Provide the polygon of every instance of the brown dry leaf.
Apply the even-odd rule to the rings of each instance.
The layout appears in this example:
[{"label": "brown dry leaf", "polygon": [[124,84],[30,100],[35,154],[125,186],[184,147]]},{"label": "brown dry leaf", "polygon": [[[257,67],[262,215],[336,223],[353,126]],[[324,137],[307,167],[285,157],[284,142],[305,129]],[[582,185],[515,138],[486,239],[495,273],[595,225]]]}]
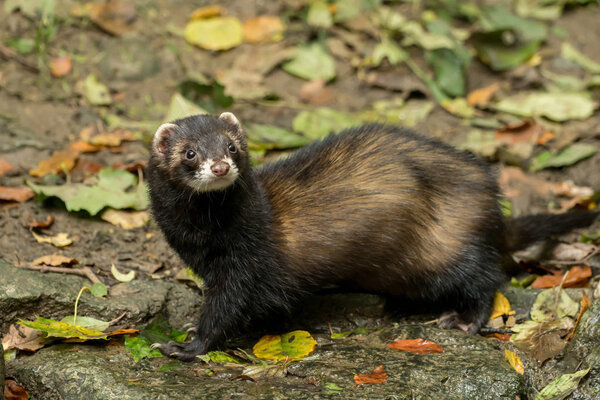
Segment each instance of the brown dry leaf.
[{"label": "brown dry leaf", "polygon": [[29,173],[33,176],[42,177],[50,173],[54,173],[57,174],[64,171],[70,171],[74,166],[79,154],[78,152],[70,149],[55,151],[49,159],[40,161],[37,168],[30,170]]},{"label": "brown dry leaf", "polygon": [[[570,287],[581,287],[586,285],[592,274],[591,269],[589,266],[582,267],[576,266],[570,269],[567,276],[564,280],[563,287],[567,288]],[[564,274],[562,271],[554,271],[553,274],[541,276],[532,283],[531,288],[536,289],[542,289],[555,287],[560,285],[563,280]]]},{"label": "brown dry leaf", "polygon": [[5,351],[11,349],[16,349],[33,352],[43,347],[45,343],[45,339],[43,336],[43,332],[35,329],[20,325],[11,325],[8,334],[5,335],[2,340],[2,344]]},{"label": "brown dry leaf", "polygon": [[244,41],[252,43],[258,43],[273,42],[280,41],[283,37],[285,26],[279,16],[274,16],[266,15],[250,19],[245,22],[243,26],[243,37]]},{"label": "brown dry leaf", "polygon": [[127,0],[111,0],[104,2],[94,2],[86,3],[84,7],[87,14],[92,21],[102,29],[108,33],[116,36],[120,36],[131,30],[131,25],[136,17],[135,3]]},{"label": "brown dry leaf", "polygon": [[34,192],[30,188],[25,186],[19,187],[10,187],[0,186],[0,201],[20,202],[21,203],[26,201],[30,199],[34,196]]},{"label": "brown dry leaf", "polygon": [[543,136],[546,132],[553,133],[548,131],[542,126],[531,121],[523,121],[519,123],[508,125],[502,129],[496,131],[495,138],[499,140],[502,144],[512,145],[523,142],[532,143],[537,141],[539,137]]},{"label": "brown dry leaf", "polygon": [[470,106],[484,106],[488,104],[492,97],[500,88],[500,84],[497,82],[483,88],[477,89],[468,94],[467,101]]},{"label": "brown dry leaf", "polygon": [[60,248],[65,247],[73,243],[73,239],[69,238],[67,233],[58,233],[57,235],[53,236],[38,235],[32,231],[32,234],[38,243],[49,243],[56,247]]},{"label": "brown dry leaf", "polygon": [[118,162],[112,165],[113,170],[114,169],[119,169],[134,173],[138,170],[140,169],[142,170],[146,168],[147,162],[143,160],[133,162],[129,163]]},{"label": "brown dry leaf", "polygon": [[11,379],[6,379],[4,383],[4,397],[8,400],[26,400],[30,398],[24,386],[19,385],[17,382]]},{"label": "brown dry leaf", "polygon": [[587,297],[586,293],[582,289],[582,298],[580,302],[580,309],[575,324],[573,328],[565,338],[566,341],[570,340],[574,333],[579,323],[582,316],[585,312],[591,305],[592,304],[591,300]]},{"label": "brown dry leaf", "polygon": [[69,149],[70,149],[79,153],[88,153],[97,152],[103,149],[105,147],[100,145],[99,146],[93,145],[85,141],[81,140],[74,142],[69,145]]},{"label": "brown dry leaf", "polygon": [[120,226],[124,229],[131,229],[141,227],[145,225],[149,220],[149,216],[148,212],[144,211],[125,211],[110,209],[108,209],[101,214],[101,218],[106,221],[116,226]]},{"label": "brown dry leaf", "polygon": [[556,356],[557,355],[562,352],[567,343],[566,340],[562,339],[560,332],[552,332],[544,334],[538,338],[534,342],[533,340],[534,345],[531,349],[531,355],[537,360],[541,363]]},{"label": "brown dry leaf", "polygon": [[505,350],[505,358],[516,372],[522,375],[524,374],[524,368],[522,362],[518,356],[516,354],[509,350]]},{"label": "brown dry leaf", "polygon": [[440,353],[444,351],[440,346],[433,342],[422,338],[417,339],[397,340],[393,342],[388,344],[388,347],[392,349],[409,352],[415,354],[421,354]]},{"label": "brown dry leaf", "polygon": [[127,334],[134,334],[140,332],[140,330],[138,329],[130,328],[128,329],[121,329],[108,333],[106,333],[107,336],[111,336]]},{"label": "brown dry leaf", "polygon": [[536,143],[536,144],[540,145],[544,145],[555,137],[554,133],[551,131],[546,130],[542,135],[537,138]]},{"label": "brown dry leaf", "polygon": [[551,194],[568,197],[583,198],[591,197],[594,193],[593,189],[589,187],[583,187],[574,185],[572,181],[558,182],[558,183],[546,181],[533,176],[528,176],[521,168],[515,167],[504,167],[501,171],[499,182],[505,195],[510,198],[516,197],[520,194],[512,188],[520,184],[534,189],[539,195],[544,196]]},{"label": "brown dry leaf", "polygon": [[577,262],[586,258],[597,252],[598,248],[594,244],[580,243],[561,243],[553,248],[551,255],[552,260],[555,261]]},{"label": "brown dry leaf", "polygon": [[49,227],[53,224],[54,220],[54,216],[49,215],[43,220],[38,220],[34,219],[27,222],[27,227],[31,229],[44,229]]},{"label": "brown dry leaf", "polygon": [[50,62],[50,68],[49,66],[50,71],[53,76],[58,78],[63,77],[67,75],[71,72],[72,68],[72,62],[69,56],[64,55],[53,59]]},{"label": "brown dry leaf", "polygon": [[15,168],[9,162],[1,158],[0,159],[0,177],[4,175],[5,173],[13,170]]},{"label": "brown dry leaf", "polygon": [[383,369],[383,364],[374,369],[371,373],[365,374],[358,374],[354,376],[354,380],[357,385],[368,384],[380,384],[386,382],[388,377],[387,373]]},{"label": "brown dry leaf", "polygon": [[213,5],[211,6],[206,6],[198,8],[192,12],[190,16],[190,20],[205,19],[225,15],[225,10],[221,6],[217,5]]},{"label": "brown dry leaf", "polygon": [[300,89],[299,97],[302,102],[317,105],[325,104],[333,99],[333,92],[330,88],[326,87],[326,83],[324,79],[317,79],[319,80],[310,81],[303,84]]},{"label": "brown dry leaf", "polygon": [[510,334],[494,333],[492,335],[493,338],[503,341],[509,341],[511,337],[511,335]]},{"label": "brown dry leaf", "polygon": [[31,263],[34,265],[61,266],[61,265],[65,266],[69,266],[80,263],[77,259],[63,256],[59,254],[54,253],[54,254],[43,256],[36,259]]},{"label": "brown dry leaf", "polygon": [[116,147],[120,145],[124,141],[134,141],[138,139],[136,137],[131,131],[120,129],[113,130],[115,131],[104,133],[100,133],[90,137],[88,142],[95,146],[107,146]]},{"label": "brown dry leaf", "polygon": [[83,159],[79,159],[75,167],[71,172],[71,176],[73,181],[82,181],[86,178],[99,172],[103,167],[101,163],[91,160]]}]

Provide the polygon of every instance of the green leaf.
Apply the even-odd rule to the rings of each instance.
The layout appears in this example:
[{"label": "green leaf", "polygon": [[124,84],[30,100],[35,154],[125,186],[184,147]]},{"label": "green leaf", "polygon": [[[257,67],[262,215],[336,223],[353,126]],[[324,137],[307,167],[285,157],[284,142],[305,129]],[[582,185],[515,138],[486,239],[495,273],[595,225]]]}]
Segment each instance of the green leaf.
[{"label": "green leaf", "polygon": [[511,30],[518,34],[519,38],[523,41],[544,41],[547,36],[547,29],[544,23],[529,19],[522,18],[515,15],[508,9],[502,6],[483,6],[481,9],[480,22],[484,30],[488,32],[495,31],[504,31]]},{"label": "green leaf", "polygon": [[335,333],[331,334],[330,338],[333,339],[341,339],[345,338],[349,336],[354,332],[351,331],[342,331],[344,332]]},{"label": "green leaf", "polygon": [[371,110],[366,110],[359,114],[359,118],[366,122],[382,122],[411,127],[416,125],[427,117],[436,105],[432,101],[424,100],[411,100],[406,102],[401,98],[395,98],[390,100],[382,100],[374,102]]},{"label": "green leaf", "polygon": [[451,49],[454,48],[454,42],[449,37],[425,31],[425,30],[417,21],[407,21],[400,28],[405,37],[402,42],[402,46],[416,45],[426,50],[431,50],[443,48],[447,48]]},{"label": "green leaf", "polygon": [[15,38],[7,41],[6,44],[14,49],[19,53],[24,55],[31,54],[35,49],[35,42],[33,39],[23,38]]},{"label": "green leaf", "polygon": [[184,36],[187,41],[192,44],[208,50],[226,50],[237,46],[241,44],[243,39],[243,28],[241,23],[236,17],[214,17],[214,18],[194,20],[190,21],[187,25],[184,32]]},{"label": "green leaf", "polygon": [[527,117],[543,116],[551,120],[560,122],[575,119],[585,119],[589,117],[593,114],[595,105],[587,93],[551,93],[533,92],[535,93],[521,94],[507,97],[496,103],[495,108],[500,111]]},{"label": "green leaf", "polygon": [[325,393],[328,394],[337,394],[344,390],[342,388],[336,384],[331,382],[325,382],[325,386],[327,390]]},{"label": "green leaf", "polygon": [[337,0],[335,3],[336,11],[333,18],[335,22],[343,22],[348,21],[353,19],[359,15],[363,9],[362,0]]},{"label": "green leaf", "polygon": [[313,352],[317,342],[307,331],[299,330],[280,335],[267,335],[262,338],[254,345],[253,350],[254,355],[262,359],[284,361],[302,358]]},{"label": "green leaf", "polygon": [[568,294],[564,290],[560,290],[558,297],[556,292],[558,288],[550,288],[539,293],[530,311],[532,321],[541,322],[550,321],[567,317],[575,317],[577,314],[579,309],[579,305],[576,301],[572,300]]},{"label": "green leaf", "polygon": [[100,282],[98,282],[93,284],[90,290],[92,295],[96,297],[102,297],[106,296],[108,292],[107,291],[106,285]]},{"label": "green leaf", "polygon": [[475,114],[475,109],[468,104],[467,100],[463,97],[458,97],[456,98],[443,100],[440,104],[444,109],[453,114],[460,117],[465,118],[472,118]]},{"label": "green leaf", "polygon": [[537,41],[523,42],[516,40],[511,43],[506,43],[506,37],[510,37],[510,31],[494,31],[490,32],[478,32],[472,35],[472,43],[480,59],[485,63],[489,65],[492,70],[497,71],[503,71],[511,69],[522,64],[532,57],[537,51],[541,45],[542,41]]},{"label": "green leaf", "polygon": [[172,340],[179,342],[185,342],[188,333],[172,329],[162,315],[155,319],[141,331],[139,335],[147,339],[151,343],[165,343]]},{"label": "green leaf", "polygon": [[322,28],[330,28],[333,24],[333,20],[332,15],[327,3],[321,0],[313,0],[309,6],[307,16],[307,23],[312,26]]},{"label": "green leaf", "polygon": [[590,144],[580,143],[576,143],[562,150],[555,155],[549,151],[542,152],[533,159],[530,167],[531,171],[536,171],[547,168],[569,166],[574,164],[586,158],[590,157],[597,152],[596,146]]},{"label": "green leaf", "polygon": [[495,133],[490,131],[472,130],[467,135],[466,141],[460,146],[462,149],[467,150],[481,157],[494,157],[496,154],[501,144],[495,137]]},{"label": "green leaf", "polygon": [[229,354],[222,351],[211,351],[213,352],[208,352],[207,354],[210,358],[210,360],[216,363],[227,363],[244,364],[244,362],[239,358]]},{"label": "green leaf", "polygon": [[192,101],[195,105],[199,105],[204,110],[206,110],[211,113],[215,113],[220,108],[229,108],[234,102],[233,97],[226,95],[224,86],[217,82],[199,82],[193,79],[189,79],[181,82],[178,86],[179,92],[188,100]]},{"label": "green leaf", "polygon": [[373,66],[379,66],[385,57],[386,57],[391,65],[396,65],[404,61],[408,58],[408,53],[402,49],[393,41],[389,39],[385,38],[380,43],[376,45],[371,56],[372,60]]},{"label": "green leaf", "polygon": [[587,71],[594,74],[600,74],[600,64],[587,57],[577,50],[574,46],[567,42],[563,42],[561,49],[561,57],[565,59],[570,60],[578,64]]},{"label": "green leaf", "polygon": [[146,338],[140,335],[136,336],[125,335],[124,347],[132,356],[135,363],[145,358],[158,358],[163,357],[162,353],[157,349],[153,349],[151,346],[152,343]]},{"label": "green leaf", "polygon": [[83,83],[85,97],[86,97],[90,104],[95,105],[110,105],[112,101],[109,90],[104,84],[100,83],[95,75],[91,74],[86,77]]},{"label": "green leaf", "polygon": [[111,272],[114,278],[118,280],[120,282],[128,282],[132,281],[135,277],[136,274],[134,270],[131,270],[127,273],[123,273],[118,270],[114,264],[112,264],[111,268]]},{"label": "green leaf", "polygon": [[68,323],[39,317],[34,321],[19,320],[19,324],[44,332],[48,337],[71,338],[86,340],[107,339],[106,333],[99,331],[86,328],[82,326],[75,326]]},{"label": "green leaf", "polygon": [[332,80],[336,75],[334,58],[322,48],[319,44],[314,43],[307,46],[297,47],[294,57],[282,67],[286,72],[304,79],[311,80],[323,79],[327,81]]},{"label": "green leaf", "polygon": [[328,108],[323,107],[310,111],[302,111],[293,119],[293,127],[294,131],[299,132],[310,139],[315,139],[322,138],[332,133],[354,126],[360,125],[361,120],[349,114]]},{"label": "green leaf", "polygon": [[449,49],[437,49],[425,53],[425,58],[429,65],[433,67],[436,82],[441,89],[448,95],[452,97],[458,97],[465,95],[466,86],[466,82],[464,74],[464,69],[461,61],[455,53]]},{"label": "green leaf", "polygon": [[549,384],[540,392],[536,395],[535,400],[557,400],[566,398],[575,391],[580,381],[590,371],[590,367],[571,374],[565,374],[555,380]]},{"label": "green leaf", "polygon": [[75,183],[54,186],[36,185],[28,181],[27,184],[36,194],[48,197],[54,196],[62,199],[68,211],[76,211],[85,210],[91,215],[95,215],[107,206],[116,209],[133,208],[137,210],[145,210],[148,206],[148,196],[145,184],[137,184],[137,177],[127,171],[105,168],[98,173],[96,185],[91,186]]},{"label": "green leaf", "polygon": [[254,150],[261,150],[284,149],[301,147],[307,144],[310,140],[305,137],[276,126],[250,123],[246,125],[245,130],[248,142],[249,149]]},{"label": "green leaf", "polygon": [[96,319],[91,317],[79,316],[77,317],[76,322],[74,316],[68,316],[63,318],[60,322],[67,323],[65,324],[75,325],[74,322],[79,326],[85,327],[85,328],[97,331],[105,331],[110,326],[109,322],[104,321]]},{"label": "green leaf", "polygon": [[176,93],[172,96],[168,112],[164,120],[166,122],[170,122],[174,121],[178,119],[182,119],[191,116],[201,114],[208,114],[208,112],[199,106],[192,102],[186,99],[179,93]]},{"label": "green leaf", "polygon": [[522,17],[530,17],[543,20],[554,20],[559,18],[562,14],[564,3],[563,1],[558,1],[553,4],[545,0],[516,0],[515,10],[518,15]]},{"label": "green leaf", "polygon": [[168,372],[179,369],[184,367],[184,366],[180,361],[176,360],[172,360],[172,361],[167,362],[161,366],[158,370],[158,371],[163,372]]}]

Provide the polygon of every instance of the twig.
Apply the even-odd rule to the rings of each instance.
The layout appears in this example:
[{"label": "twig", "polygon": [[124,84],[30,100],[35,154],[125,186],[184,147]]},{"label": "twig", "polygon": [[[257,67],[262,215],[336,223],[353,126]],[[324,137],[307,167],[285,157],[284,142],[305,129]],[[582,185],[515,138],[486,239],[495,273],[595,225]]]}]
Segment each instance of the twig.
[{"label": "twig", "polygon": [[103,283],[89,267],[75,268],[53,267],[47,266],[25,265],[20,267],[22,268],[44,272],[51,272],[69,274],[73,274],[83,276],[88,278],[91,282],[96,283]]},{"label": "twig", "polygon": [[0,56],[8,60],[13,60],[20,64],[24,67],[32,72],[40,73],[40,69],[30,63],[22,57],[14,50],[0,43]]},{"label": "twig", "polygon": [[123,312],[120,316],[108,322],[110,326],[114,324],[123,318],[127,313],[128,312]]}]

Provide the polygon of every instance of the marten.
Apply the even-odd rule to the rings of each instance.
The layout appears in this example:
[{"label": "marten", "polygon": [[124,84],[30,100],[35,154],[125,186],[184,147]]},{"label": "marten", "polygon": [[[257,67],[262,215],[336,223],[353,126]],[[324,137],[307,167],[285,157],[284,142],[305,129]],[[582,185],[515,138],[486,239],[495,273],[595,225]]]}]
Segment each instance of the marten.
[{"label": "marten", "polygon": [[371,124],[342,131],[303,147],[285,158],[251,168],[246,138],[239,120],[227,111],[219,116],[197,115],[161,125],[155,134],[147,171],[152,214],[171,247],[205,283],[203,311],[191,342],[155,345],[166,355],[186,361],[219,347],[254,321],[291,309],[298,300],[328,283],[349,282],[368,291],[444,305],[449,310],[437,320],[440,327],[461,329],[473,335],[489,318],[495,293],[505,280],[505,264],[510,253],[547,237],[591,224],[595,212],[574,212],[558,215],[539,214],[505,221],[499,203],[499,187],[490,166],[473,155],[399,126]]}]

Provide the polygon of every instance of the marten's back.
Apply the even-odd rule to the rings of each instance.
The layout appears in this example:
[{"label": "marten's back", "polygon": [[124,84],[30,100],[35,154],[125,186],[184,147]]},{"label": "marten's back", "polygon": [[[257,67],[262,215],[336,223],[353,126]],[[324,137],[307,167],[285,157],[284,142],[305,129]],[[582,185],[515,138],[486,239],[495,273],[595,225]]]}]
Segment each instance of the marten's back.
[{"label": "marten's back", "polygon": [[428,280],[438,280],[471,255],[470,248],[489,245],[493,254],[502,244],[503,225],[497,201],[497,186],[488,166],[468,154],[401,128],[374,124],[344,131],[301,149],[285,159],[260,167],[257,174],[269,197],[273,208],[274,235],[279,240],[296,273],[317,285],[335,280],[351,280],[368,289],[421,297]]}]

